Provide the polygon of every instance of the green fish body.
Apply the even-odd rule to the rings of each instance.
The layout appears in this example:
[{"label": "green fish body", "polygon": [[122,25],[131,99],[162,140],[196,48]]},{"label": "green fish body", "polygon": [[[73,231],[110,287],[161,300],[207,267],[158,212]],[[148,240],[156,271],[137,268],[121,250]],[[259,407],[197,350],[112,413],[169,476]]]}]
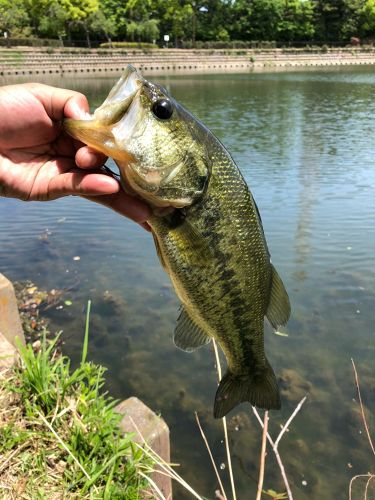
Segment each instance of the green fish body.
[{"label": "green fish body", "polygon": [[282,282],[271,262],[258,210],[247,185],[234,161],[219,140],[201,123],[168,95],[164,89],[144,80],[133,68],[129,68],[102,106],[94,113],[94,117],[86,121],[67,120],[65,127],[71,135],[115,158],[121,173],[123,186],[129,192],[144,199],[153,209],[154,214],[149,221],[160,261],[170,278],[182,305],[174,336],[175,345],[189,352],[207,343],[213,338],[218,342],[227,359],[227,370],[218,387],[214,407],[214,417],[221,418],[239,403],[246,401],[259,408],[276,409],[280,407],[279,391],[275,375],[264,353],[264,317],[266,316],[275,329],[287,322],[290,314],[289,299]]}]

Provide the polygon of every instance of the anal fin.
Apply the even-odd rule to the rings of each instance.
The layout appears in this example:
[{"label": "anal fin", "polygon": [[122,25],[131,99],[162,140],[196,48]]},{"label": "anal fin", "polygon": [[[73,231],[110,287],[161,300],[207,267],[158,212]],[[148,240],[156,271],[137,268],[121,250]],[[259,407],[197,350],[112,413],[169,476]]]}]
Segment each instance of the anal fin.
[{"label": "anal fin", "polygon": [[176,346],[185,351],[191,352],[198,348],[203,346],[210,342],[211,338],[192,320],[184,308],[182,306],[180,314],[178,318],[177,323],[174,334],[174,342]]},{"label": "anal fin", "polygon": [[269,304],[266,314],[267,318],[273,327],[277,330],[278,327],[286,324],[290,316],[291,309],[290,304],[289,298],[282,281],[273,265],[271,263],[272,271],[272,285]]}]

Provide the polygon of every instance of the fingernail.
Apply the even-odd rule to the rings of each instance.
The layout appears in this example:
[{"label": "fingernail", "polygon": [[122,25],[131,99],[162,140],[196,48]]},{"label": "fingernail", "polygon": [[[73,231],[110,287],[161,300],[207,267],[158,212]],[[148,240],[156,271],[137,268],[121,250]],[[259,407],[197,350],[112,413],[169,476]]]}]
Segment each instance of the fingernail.
[{"label": "fingernail", "polygon": [[93,166],[91,167],[97,166],[99,159],[98,154],[88,150],[86,150],[85,153],[85,162],[87,165],[88,166]]},{"label": "fingernail", "polygon": [[72,118],[84,120],[87,120],[91,118],[91,115],[87,111],[80,107],[80,105],[78,102],[73,100],[70,107]]}]

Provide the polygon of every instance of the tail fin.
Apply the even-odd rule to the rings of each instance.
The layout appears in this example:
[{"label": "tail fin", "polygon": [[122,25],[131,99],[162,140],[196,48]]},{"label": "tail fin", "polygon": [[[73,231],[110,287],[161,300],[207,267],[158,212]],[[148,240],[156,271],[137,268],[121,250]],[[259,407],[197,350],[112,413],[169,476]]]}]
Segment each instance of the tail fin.
[{"label": "tail fin", "polygon": [[266,409],[279,409],[281,408],[279,391],[277,381],[271,366],[266,359],[266,366],[262,373],[243,375],[236,376],[229,371],[225,374],[220,383],[215,397],[214,410],[214,418],[223,418],[229,411],[242,402],[246,401],[250,402],[253,406]]}]

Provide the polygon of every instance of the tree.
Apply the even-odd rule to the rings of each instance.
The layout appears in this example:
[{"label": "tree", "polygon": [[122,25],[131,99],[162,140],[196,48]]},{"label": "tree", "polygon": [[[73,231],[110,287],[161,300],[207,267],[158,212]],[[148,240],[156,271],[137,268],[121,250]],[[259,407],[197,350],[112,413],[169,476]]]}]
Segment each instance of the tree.
[{"label": "tree", "polygon": [[95,33],[99,34],[103,33],[109,44],[112,42],[112,37],[116,36],[117,32],[117,28],[114,21],[111,17],[106,16],[100,8],[90,14],[88,18],[89,29]]},{"label": "tree", "polygon": [[67,22],[69,35],[72,28],[77,27],[83,28],[86,38],[87,46],[91,47],[90,35],[89,26],[89,17],[99,9],[99,5],[98,0],[59,0],[62,7],[66,9],[68,18]]},{"label": "tree", "polygon": [[315,32],[314,19],[314,6],[312,2],[308,0],[285,0],[281,2],[280,13],[280,18],[277,27],[277,39],[281,41],[286,41],[288,42],[312,40]]},{"label": "tree", "polygon": [[343,13],[343,17],[340,29],[340,40],[341,40],[347,43],[352,36],[358,36],[360,32],[360,24],[361,16],[363,9],[363,0],[344,0]]},{"label": "tree", "polygon": [[137,40],[148,41],[158,40],[160,35],[159,26],[159,3],[155,0],[126,0],[122,1],[116,0],[101,0],[101,9],[107,18],[116,29],[116,33],[120,39],[127,39],[131,41]]},{"label": "tree", "polygon": [[193,31],[192,26],[193,10],[190,2],[175,0],[171,0],[167,2],[160,2],[159,5],[158,11],[160,19],[160,31],[164,34],[169,34],[174,41],[176,47],[180,41],[191,39]]},{"label": "tree", "polygon": [[343,22],[345,6],[344,0],[314,0],[315,13],[316,17],[315,21],[316,27],[317,38],[326,42],[336,42],[340,40],[341,34],[341,27]]},{"label": "tree", "polygon": [[62,39],[62,37],[66,36],[67,24],[69,21],[69,14],[67,10],[61,5],[59,1],[55,0],[55,1],[50,2],[44,14],[40,17],[39,24],[37,29],[39,34],[51,38],[58,38]]},{"label": "tree", "polygon": [[157,19],[149,19],[139,24],[138,25],[137,32],[139,39],[145,42],[153,42],[159,39],[160,34],[158,26],[159,22]]},{"label": "tree", "polygon": [[230,33],[232,39],[245,40],[275,40],[277,32],[277,27],[281,17],[282,6],[280,0],[254,0],[250,2],[247,0],[237,0],[233,6],[233,20]]},{"label": "tree", "polygon": [[201,2],[197,2],[195,7],[196,11],[197,25],[196,34],[197,32],[197,39],[202,40],[214,40],[229,41],[230,37],[229,32],[230,28],[228,22],[230,10],[232,6],[231,2],[226,2],[222,0],[208,0]]},{"label": "tree", "polygon": [[127,2],[120,2],[117,0],[100,0],[100,9],[105,17],[116,27],[116,32],[117,36],[121,39],[125,38],[127,34],[127,26],[129,23],[127,7]]},{"label": "tree", "polygon": [[31,22],[27,12],[24,7],[22,0],[0,0],[0,31],[7,32],[9,36],[17,37],[22,36],[30,36],[32,31],[30,26]]},{"label": "tree", "polygon": [[374,39],[375,37],[375,0],[367,0],[364,5],[361,12],[361,16],[360,27],[362,36]]}]

